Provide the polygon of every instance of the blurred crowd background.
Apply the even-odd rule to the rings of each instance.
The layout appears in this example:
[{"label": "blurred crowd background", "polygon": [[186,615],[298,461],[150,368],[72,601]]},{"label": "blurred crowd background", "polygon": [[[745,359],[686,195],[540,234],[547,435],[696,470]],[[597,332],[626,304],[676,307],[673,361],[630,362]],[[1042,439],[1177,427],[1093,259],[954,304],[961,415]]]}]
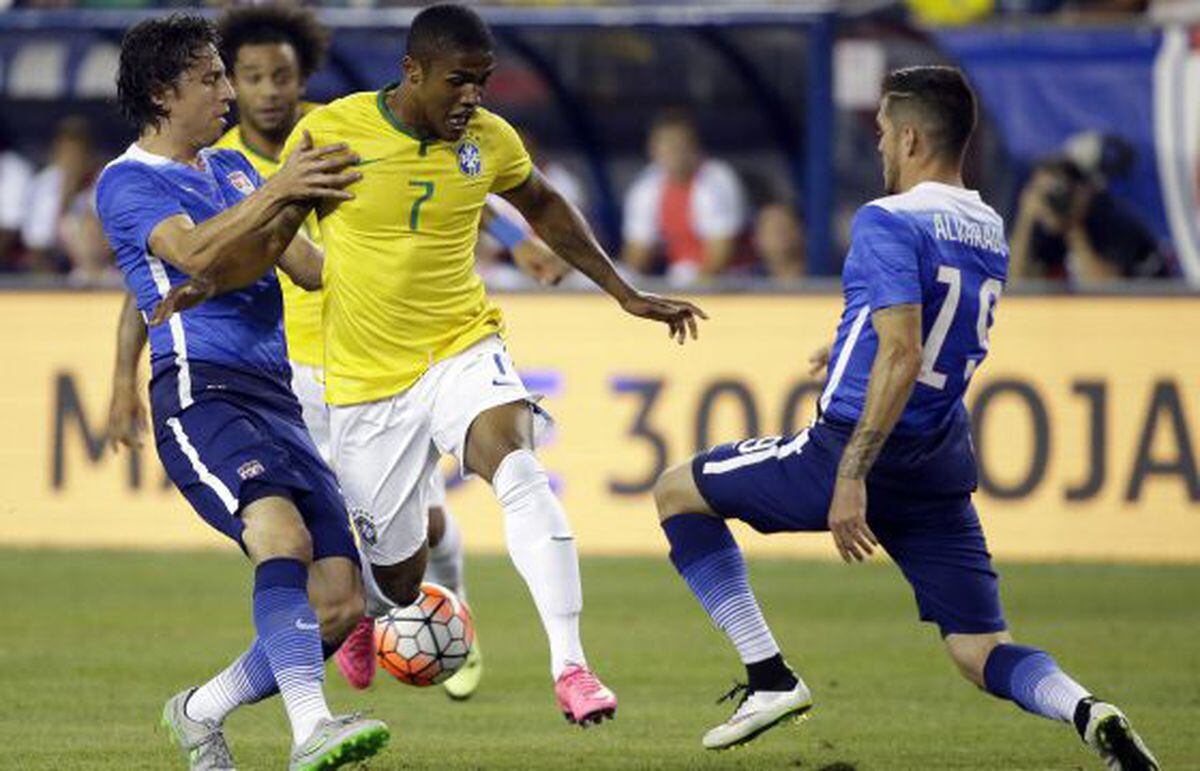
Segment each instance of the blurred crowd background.
[{"label": "blurred crowd background", "polygon": [[[1181,0],[942,0],[746,3],[636,3],[498,2],[488,7],[501,47],[501,65],[488,92],[488,104],[520,128],[538,165],[591,219],[600,238],[627,269],[680,287],[791,287],[836,276],[847,244],[850,218],[859,205],[882,194],[874,120],[879,81],[893,67],[934,62],[961,64],[981,94],[981,126],[970,153],[968,181],[1007,218],[1012,251],[1012,281],[1078,287],[1152,282],[1200,283],[1180,236],[1194,219],[1200,173],[1200,113],[1188,88],[1194,50],[1200,47],[1200,3]],[[112,104],[118,47],[122,31],[150,9],[177,9],[198,4],[151,0],[0,0],[0,253],[0,282],[65,282],[81,286],[114,286],[120,283],[94,213],[93,186],[100,169],[133,138]],[[380,87],[397,76],[409,3],[350,0],[320,4],[321,17],[333,30],[329,62],[309,83],[313,102]],[[521,289],[529,281],[509,265],[502,247],[484,238],[480,246],[480,271],[496,286]],[[1182,36],[1181,70],[1165,74],[1168,43]]]}]

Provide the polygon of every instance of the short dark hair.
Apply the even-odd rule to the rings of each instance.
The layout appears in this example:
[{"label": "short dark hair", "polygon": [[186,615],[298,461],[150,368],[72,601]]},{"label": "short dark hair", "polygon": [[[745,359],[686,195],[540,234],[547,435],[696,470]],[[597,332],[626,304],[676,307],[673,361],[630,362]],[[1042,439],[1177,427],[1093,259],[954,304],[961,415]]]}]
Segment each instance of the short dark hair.
[{"label": "short dark hair", "polygon": [[451,4],[439,4],[423,9],[413,20],[407,39],[407,55],[426,67],[436,55],[447,52],[478,51],[492,51],[495,46],[494,38],[482,18],[473,10],[463,5]]},{"label": "short dark hair", "polygon": [[936,150],[957,160],[961,157],[974,130],[976,122],[976,98],[963,73],[957,68],[942,66],[921,66],[895,70],[885,77],[882,88],[883,96],[888,99],[888,110],[900,106],[910,109],[922,119],[929,131],[931,142]]},{"label": "short dark hair", "polygon": [[217,26],[221,41],[220,52],[226,66],[232,73],[239,49],[246,45],[267,44],[289,44],[295,50],[302,79],[306,80],[323,65],[329,44],[329,33],[318,21],[312,11],[307,8],[278,5],[260,5],[235,8],[228,11],[219,19]]},{"label": "short dark hair", "polygon": [[219,37],[212,23],[200,16],[185,14],[173,14],[167,17],[141,21],[126,33],[121,44],[118,78],[118,102],[122,114],[140,131],[148,125],[158,125],[168,114],[153,99],[177,84],[178,79],[202,57],[207,47],[219,45]]}]

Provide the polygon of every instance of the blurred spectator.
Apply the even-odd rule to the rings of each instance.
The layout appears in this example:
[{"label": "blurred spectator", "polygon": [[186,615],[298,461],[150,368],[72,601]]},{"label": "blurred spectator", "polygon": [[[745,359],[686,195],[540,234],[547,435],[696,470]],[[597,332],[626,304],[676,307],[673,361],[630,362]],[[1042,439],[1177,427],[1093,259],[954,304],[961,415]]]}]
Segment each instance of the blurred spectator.
[{"label": "blurred spectator", "polygon": [[754,244],[762,272],[774,282],[781,284],[794,284],[803,280],[807,272],[804,231],[803,226],[793,207],[785,202],[767,204],[761,209],[756,217],[753,236]]},{"label": "blurred spectator", "polygon": [[59,236],[62,249],[71,267],[68,279],[71,283],[82,286],[117,286],[122,284],[121,275],[114,265],[113,258],[95,208],[94,187],[77,196],[60,220]]},{"label": "blurred spectator", "polygon": [[678,284],[686,284],[724,272],[738,257],[739,239],[746,225],[746,196],[738,176],[727,163],[704,156],[695,127],[689,117],[677,111],[668,111],[657,118],[651,129],[647,146],[651,162],[639,175],[626,195],[624,215],[622,260],[633,270],[645,274],[656,273],[664,257],[668,280]]},{"label": "blurred spectator", "polygon": [[10,147],[7,137],[0,130],[0,270],[11,270],[17,258],[16,252],[21,228],[26,215],[26,208],[33,171],[31,164],[23,157]]},{"label": "blurred spectator", "polygon": [[1091,132],[1069,139],[1063,154],[1041,162],[1021,194],[1017,218],[1013,229],[1011,275],[1014,281],[1030,278],[1070,279],[1085,283],[1137,278],[1169,276],[1167,262],[1153,234],[1130,209],[1107,191],[1107,178],[1125,175],[1133,163],[1132,147],[1118,138]]},{"label": "blurred spectator", "polygon": [[28,249],[31,269],[41,272],[56,270],[61,258],[66,258],[71,270],[71,279],[83,285],[105,281],[111,268],[108,249],[97,221],[94,208],[94,185],[99,167],[93,145],[90,128],[84,119],[72,116],[59,123],[51,147],[48,164],[32,180],[28,204],[28,214],[22,229],[22,239]]}]

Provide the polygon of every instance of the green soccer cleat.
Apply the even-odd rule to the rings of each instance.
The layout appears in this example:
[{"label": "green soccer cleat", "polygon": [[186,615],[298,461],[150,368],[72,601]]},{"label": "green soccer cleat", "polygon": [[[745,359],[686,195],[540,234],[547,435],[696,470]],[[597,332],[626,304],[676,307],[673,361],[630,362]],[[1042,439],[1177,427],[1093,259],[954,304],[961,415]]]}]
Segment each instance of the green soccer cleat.
[{"label": "green soccer cleat", "polygon": [[224,738],[221,725],[212,720],[198,721],[186,716],[185,705],[188,699],[197,689],[193,687],[177,694],[167,701],[164,707],[160,725],[170,732],[174,742],[184,751],[190,771],[236,771],[230,750]]},{"label": "green soccer cleat", "polygon": [[307,740],[293,748],[288,771],[327,771],[373,757],[385,746],[390,737],[390,731],[384,723],[378,720],[368,719],[358,714],[339,716],[321,721]]},{"label": "green soccer cleat", "polygon": [[731,699],[742,693],[742,699],[730,719],[708,731],[701,740],[704,748],[712,750],[724,750],[744,744],[788,718],[803,719],[813,704],[811,694],[804,682],[798,680],[796,686],[788,691],[751,691],[747,686],[739,684],[719,701]]},{"label": "green soccer cleat", "polygon": [[1076,710],[1076,725],[1085,743],[1099,755],[1109,771],[1159,771],[1160,766],[1124,714],[1115,705],[1089,698],[1082,700]]},{"label": "green soccer cleat", "polygon": [[483,672],[482,656],[477,637],[463,666],[452,676],[443,683],[446,694],[453,700],[465,700],[471,697],[479,687]]}]

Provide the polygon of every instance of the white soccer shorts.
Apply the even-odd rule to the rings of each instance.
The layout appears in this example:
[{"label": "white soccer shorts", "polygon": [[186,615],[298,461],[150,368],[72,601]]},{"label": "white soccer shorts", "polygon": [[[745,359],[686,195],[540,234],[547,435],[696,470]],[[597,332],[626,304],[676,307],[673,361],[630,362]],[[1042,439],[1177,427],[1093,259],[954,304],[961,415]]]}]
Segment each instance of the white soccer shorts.
[{"label": "white soccer shorts", "polygon": [[[478,415],[491,408],[522,400],[534,405],[538,399],[527,391],[500,338],[491,335],[463,352],[433,365],[407,390],[389,398],[361,404],[331,406],[330,413],[331,443],[334,469],[342,488],[362,550],[373,565],[394,565],[413,555],[425,541],[429,507],[444,502],[444,489],[438,483],[438,460],[443,453],[455,456],[462,468],[467,430]],[[535,434],[539,434],[548,427],[548,416],[538,410],[535,415]]]},{"label": "white soccer shorts", "polygon": [[329,407],[325,400],[324,376],[321,368],[298,363],[293,361],[291,365],[293,373],[292,380],[292,389],[302,408],[302,417],[321,457],[327,464],[331,464],[330,449],[330,426]]}]

